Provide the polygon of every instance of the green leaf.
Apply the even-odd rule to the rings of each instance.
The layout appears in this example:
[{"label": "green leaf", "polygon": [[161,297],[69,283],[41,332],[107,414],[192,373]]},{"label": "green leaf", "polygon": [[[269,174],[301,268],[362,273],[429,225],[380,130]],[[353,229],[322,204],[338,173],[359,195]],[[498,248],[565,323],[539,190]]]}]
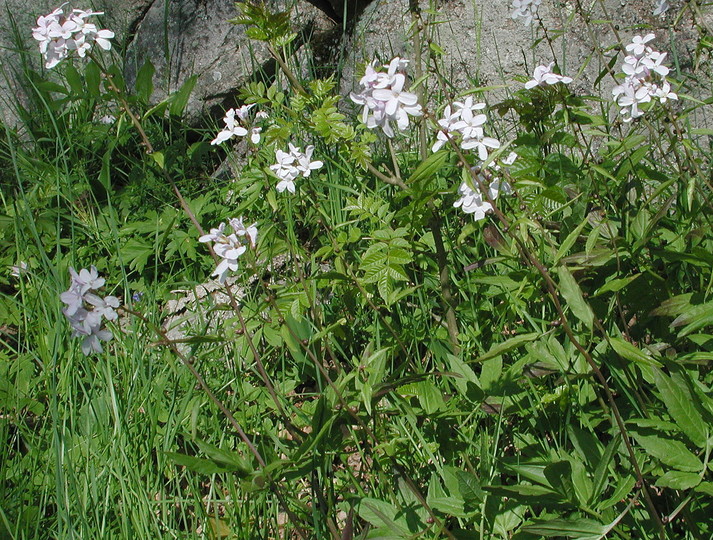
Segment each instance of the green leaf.
[{"label": "green leaf", "polygon": [[418,384],[418,398],[421,406],[427,414],[431,415],[441,410],[445,409],[445,403],[441,392],[436,385],[429,381],[423,381]]},{"label": "green leaf", "polygon": [[574,244],[581,233],[583,229],[588,222],[588,218],[585,216],[584,220],[572,231],[568,235],[562,243],[559,248],[554,258],[554,265],[558,264],[561,258],[566,255]]},{"label": "green leaf", "polygon": [[204,453],[212,460],[218,464],[224,465],[232,471],[245,473],[246,474],[253,472],[253,469],[248,461],[242,457],[237,451],[222,449],[196,438],[195,442],[199,449]]},{"label": "green leaf", "polygon": [[441,150],[432,154],[419,164],[406,183],[409,185],[427,180],[433,176],[441,169],[448,159],[449,153],[445,150]]},{"label": "green leaf", "polygon": [[121,249],[121,254],[124,260],[129,262],[130,268],[139,272],[143,271],[149,259],[154,253],[154,247],[150,244],[139,237],[135,237],[129,239],[125,245]]},{"label": "green leaf", "polygon": [[655,485],[658,487],[664,487],[679,490],[686,490],[695,487],[702,482],[700,474],[690,472],[672,471],[668,471],[656,481]]},{"label": "green leaf", "polygon": [[77,70],[71,63],[67,63],[65,69],[65,76],[72,93],[80,96],[84,94],[84,88],[83,81],[82,77]]},{"label": "green leaf", "polygon": [[595,297],[600,295],[606,292],[615,292],[620,290],[624,288],[637,278],[643,274],[634,274],[634,275],[623,278],[612,279],[606,283],[595,292],[592,296]]},{"label": "green leaf", "polygon": [[699,458],[690,451],[685,444],[675,439],[665,438],[663,434],[645,435],[640,432],[632,430],[632,434],[636,440],[646,452],[660,460],[663,463],[675,469],[682,471],[686,471],[699,472],[703,469],[703,465]]},{"label": "green leaf", "polygon": [[583,540],[588,539],[598,539],[605,535],[608,531],[608,527],[600,523],[590,519],[578,518],[580,519],[563,519],[541,520],[534,520],[529,524],[522,527],[522,531],[532,534],[539,535],[546,537],[565,537]]},{"label": "green leaf", "polygon": [[172,460],[178,465],[183,466],[192,471],[200,474],[209,475],[226,472],[232,472],[237,470],[235,467],[224,464],[218,463],[212,460],[173,452],[165,452],[165,455]]},{"label": "green leaf", "polygon": [[468,363],[479,362],[483,362],[489,359],[494,358],[512,350],[520,347],[524,344],[537,339],[543,335],[539,333],[535,332],[533,333],[523,334],[509,339],[502,343],[495,345],[485,354],[475,360],[468,361]]},{"label": "green leaf", "polygon": [[428,486],[427,502],[431,507],[444,514],[459,517],[465,517],[464,500],[453,493],[447,494],[443,488],[437,475],[434,472]]},{"label": "green leaf", "polygon": [[386,527],[391,531],[395,533],[400,532],[407,535],[409,532],[405,517],[396,518],[398,511],[396,507],[387,502],[372,498],[362,498],[357,505],[357,512],[360,517],[371,524],[377,527]]},{"label": "green leaf", "polygon": [[580,288],[573,276],[565,266],[559,266],[557,270],[560,282],[560,292],[573,314],[587,326],[591,330],[594,324],[594,315],[590,307],[585,301]]},{"label": "green leaf", "polygon": [[713,496],[713,482],[701,482],[701,483],[697,485],[694,489],[695,492],[704,493],[708,495]]},{"label": "green leaf", "polygon": [[193,75],[186,80],[178,91],[173,94],[169,99],[170,104],[169,109],[169,114],[172,116],[176,116],[180,117],[183,113],[190,97],[190,95],[197,81],[197,75]]},{"label": "green leaf", "polygon": [[153,78],[155,71],[155,69],[149,58],[147,57],[144,63],[137,73],[135,85],[136,92],[139,97],[144,103],[148,103],[153,92]]},{"label": "green leaf", "polygon": [[482,502],[485,498],[485,494],[482,489],[478,480],[473,474],[463,470],[459,470],[455,473],[458,480],[459,491],[465,502],[474,504]]},{"label": "green leaf", "polygon": [[677,337],[683,337],[706,326],[713,325],[713,302],[697,305],[691,307],[677,317],[671,324],[672,329],[683,326]]},{"label": "green leaf", "polygon": [[661,367],[662,364],[652,358],[652,357],[636,347],[632,344],[620,338],[610,337],[609,341],[616,353],[623,358],[633,362],[648,366]]},{"label": "green leaf", "polygon": [[699,448],[705,449],[709,431],[701,415],[694,405],[689,389],[683,380],[681,374],[676,374],[672,377],[666,376],[660,369],[653,369],[656,386],[666,407],[668,413],[683,433]]}]

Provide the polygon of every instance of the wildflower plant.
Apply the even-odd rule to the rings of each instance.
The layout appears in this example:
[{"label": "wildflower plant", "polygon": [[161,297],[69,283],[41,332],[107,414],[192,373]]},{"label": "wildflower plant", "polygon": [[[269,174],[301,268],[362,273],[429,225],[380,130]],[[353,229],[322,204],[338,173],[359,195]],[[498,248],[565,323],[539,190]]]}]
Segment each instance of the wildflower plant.
[{"label": "wildflower plant", "polygon": [[[0,405],[12,444],[0,456],[7,467],[2,524],[17,536],[52,535],[99,537],[115,530],[136,538],[216,534],[228,537],[259,527],[268,535],[299,537],[491,537],[700,538],[713,534],[710,459],[712,314],[708,159],[682,113],[623,129],[608,114],[616,107],[627,120],[640,117],[655,102],[679,98],[671,90],[667,55],[652,49],[653,35],[637,36],[627,46],[616,92],[581,96],[553,62],[501,82],[508,95],[498,104],[492,88],[456,88],[442,74],[438,46],[427,33],[437,17],[412,3],[413,56],[367,64],[358,92],[340,96],[338,77],[315,78],[296,59],[297,38],[288,12],[270,13],[268,4],[241,4],[239,23],[268,50],[279,70],[246,85],[235,98],[245,105],[225,111],[220,132],[175,142],[187,89],[150,108],[152,69],[147,63],[131,96],[115,69],[88,62],[84,82],[70,61],[64,71],[79,112],[88,93],[86,115],[58,115],[71,134],[37,158],[15,141],[1,155],[23,189],[2,198],[9,219],[0,220],[0,262],[21,276],[0,275]],[[95,14],[61,7],[36,26],[46,64],[109,38],[86,26]],[[114,267],[135,304],[122,308],[122,347],[104,347],[118,318],[119,298],[101,293],[106,283],[94,267],[70,272],[71,283],[45,287],[70,260],[91,258],[101,267]],[[539,17],[540,0],[512,2],[513,25],[523,22],[555,53],[559,38]],[[130,204],[127,193],[148,180],[172,190],[179,204]],[[105,137],[97,160],[73,160],[73,135],[88,128]],[[232,174],[213,174],[233,141],[245,137],[253,144]],[[87,354],[104,353],[100,362],[66,355],[55,329],[68,330]],[[48,92],[41,95],[53,113],[68,105]],[[100,181],[103,199],[74,180],[83,171],[86,185]],[[104,126],[95,119],[107,110],[117,118]],[[22,482],[30,461],[37,482]],[[197,172],[181,165],[193,157],[201,165]],[[408,84],[407,69],[418,83],[419,95]],[[26,280],[19,260],[32,261]],[[614,63],[599,49],[603,65]]]}]

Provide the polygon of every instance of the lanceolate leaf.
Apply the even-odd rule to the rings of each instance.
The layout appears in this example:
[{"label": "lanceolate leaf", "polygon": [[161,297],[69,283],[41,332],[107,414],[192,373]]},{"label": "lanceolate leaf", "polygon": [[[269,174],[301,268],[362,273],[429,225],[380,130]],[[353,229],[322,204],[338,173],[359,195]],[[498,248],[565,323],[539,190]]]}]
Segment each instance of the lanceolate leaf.
[{"label": "lanceolate leaf", "polygon": [[654,375],[655,383],[668,412],[676,424],[692,443],[703,449],[709,436],[709,430],[699,412],[695,407],[689,390],[679,373],[671,378],[658,369],[654,369]]},{"label": "lanceolate leaf", "polygon": [[598,539],[607,533],[608,527],[590,519],[583,518],[570,520],[564,519],[542,520],[535,520],[532,524],[524,526],[522,530],[529,533],[546,537],[566,537],[580,540],[589,539]]},{"label": "lanceolate leaf", "polygon": [[565,266],[559,266],[557,269],[560,281],[560,292],[575,317],[582,321],[590,330],[593,328],[594,315],[591,309],[584,299],[581,289],[572,275]]},{"label": "lanceolate leaf", "polygon": [[662,434],[645,435],[636,431],[632,431],[632,434],[636,440],[647,453],[657,458],[664,464],[681,471],[699,472],[703,469],[703,465],[699,458],[690,451],[683,442],[673,439],[667,438]]}]

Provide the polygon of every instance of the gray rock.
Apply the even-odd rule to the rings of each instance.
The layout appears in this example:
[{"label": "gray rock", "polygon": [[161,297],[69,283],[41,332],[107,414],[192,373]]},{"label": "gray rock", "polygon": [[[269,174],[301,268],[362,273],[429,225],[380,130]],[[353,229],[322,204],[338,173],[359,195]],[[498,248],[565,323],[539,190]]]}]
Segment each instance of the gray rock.
[{"label": "gray rock", "polygon": [[[88,9],[93,3],[93,9],[105,12],[98,24],[115,32],[114,49],[126,52],[125,77],[129,88],[133,86],[137,71],[147,59],[155,66],[153,103],[159,102],[178,89],[193,75],[197,75],[197,82],[185,111],[188,120],[196,125],[208,113],[221,118],[223,108],[234,105],[236,90],[253,76],[256,70],[263,69],[269,74],[274,68],[265,45],[247,38],[244,27],[227,22],[238,15],[233,0],[89,0],[84,4],[76,1],[72,6]],[[47,14],[60,5],[62,0],[6,0],[4,5],[16,26],[16,34],[7,16],[0,26],[0,62],[6,75],[0,82],[0,99],[4,105],[3,109],[4,121],[17,125],[17,116],[14,111],[16,101],[25,102],[18,73],[22,66],[18,51],[26,50],[25,59],[33,69],[41,70],[41,58],[31,33],[38,16]],[[309,35],[319,39],[333,32],[337,26],[325,13],[310,3],[298,0],[292,11],[292,25],[303,41]],[[289,3],[282,0],[271,0],[273,10],[284,10]]]},{"label": "gray rock", "polygon": [[[138,70],[146,59],[150,59],[156,69],[154,80],[155,90],[153,101],[158,102],[177,90],[194,74],[198,77],[185,112],[187,120],[195,125],[207,113],[220,118],[224,109],[235,104],[235,90],[250,80],[258,70],[274,71],[266,44],[248,38],[245,34],[245,27],[227,22],[239,15],[232,0],[174,0],[165,7],[164,2],[155,1],[137,27],[135,36],[128,48],[126,67],[127,84],[132,84]],[[318,32],[329,32],[334,26],[321,11],[308,3],[299,1],[293,9],[293,26],[298,33],[307,33],[316,28]],[[285,9],[281,2],[270,2],[275,11]]]},{"label": "gray rock", "polygon": [[[510,90],[524,88],[514,77],[530,78],[536,66],[548,63],[556,58],[563,73],[576,79],[571,89],[581,94],[594,92],[593,84],[611,56],[598,54],[599,49],[605,51],[619,43],[614,27],[625,42],[635,35],[650,32],[656,33],[658,39],[652,44],[660,51],[671,51],[668,62],[670,66],[675,54],[684,69],[697,45],[697,32],[690,32],[691,22],[687,10],[675,29],[669,27],[681,5],[675,2],[670,12],[664,17],[653,17],[656,0],[623,1],[619,0],[605,0],[606,14],[596,2],[588,16],[590,20],[611,20],[613,24],[599,23],[587,25],[577,11],[578,2],[543,0],[539,10],[552,45],[543,38],[543,31],[535,25],[525,26],[522,21],[511,19],[511,0],[472,1],[468,0],[442,0],[429,15],[429,3],[421,1],[422,18],[429,23],[424,32],[424,57],[429,71],[442,74],[442,85],[433,84],[428,90],[431,105],[444,102],[440,97],[444,90],[450,95],[476,87],[491,87],[482,98],[492,103],[505,97]],[[396,55],[414,60],[412,21],[408,0],[375,0],[367,6],[356,22],[348,45],[346,67],[342,80],[342,94],[357,89],[361,71],[359,65],[377,58],[386,62]],[[604,91],[609,91],[616,83],[608,76],[603,79]],[[444,53],[429,55],[429,43],[437,45]],[[706,81],[711,80],[708,67],[704,73]],[[619,71],[620,60],[613,70]]]}]

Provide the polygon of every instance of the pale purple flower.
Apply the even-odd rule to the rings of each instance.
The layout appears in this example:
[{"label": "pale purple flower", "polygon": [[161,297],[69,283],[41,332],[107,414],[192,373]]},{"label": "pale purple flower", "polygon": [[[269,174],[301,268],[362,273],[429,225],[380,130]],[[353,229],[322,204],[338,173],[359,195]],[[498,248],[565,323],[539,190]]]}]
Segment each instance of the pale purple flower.
[{"label": "pale purple flower", "polygon": [[304,153],[300,149],[289,143],[289,152],[285,152],[281,150],[276,150],[276,157],[277,163],[269,167],[280,180],[276,187],[277,191],[281,193],[287,190],[294,195],[296,188],[294,181],[299,177],[309,177],[312,171],[320,168],[324,165],[322,161],[312,161],[312,156],[314,149],[313,145],[307,146]]},{"label": "pale purple flower", "polygon": [[396,56],[389,64],[383,66],[387,71],[376,70],[376,60],[366,66],[365,75],[359,80],[363,90],[358,94],[353,92],[349,95],[353,102],[364,107],[362,113],[362,121],[371,129],[381,127],[385,135],[390,138],[395,135],[392,125],[395,121],[397,127],[401,132],[409,127],[409,116],[422,116],[422,109],[415,94],[403,90],[406,79],[405,75],[398,71],[403,71],[409,62]]},{"label": "pale purple flower", "polygon": [[558,83],[569,84],[574,80],[570,77],[564,76],[557,74],[552,71],[556,62],[552,62],[547,66],[541,65],[535,68],[533,79],[525,83],[525,88],[530,89],[536,86],[553,85]]},{"label": "pale purple flower", "polygon": [[256,246],[258,231],[255,223],[245,228],[242,217],[238,218],[231,218],[228,222],[234,233],[226,234],[226,223],[221,223],[218,228],[211,229],[210,234],[203,235],[199,239],[200,242],[214,242],[213,249],[216,256],[221,259],[211,276],[218,278],[219,283],[223,284],[227,277],[229,271],[236,271],[239,267],[238,260],[247,250],[248,244],[253,250]]},{"label": "pale purple flower", "polygon": [[70,267],[71,280],[69,289],[60,295],[60,299],[66,306],[63,311],[73,329],[72,337],[83,337],[81,347],[84,354],[87,355],[93,352],[102,352],[101,341],[109,341],[113,334],[102,327],[102,319],[114,321],[119,317],[116,311],[120,304],[119,299],[113,296],[107,296],[103,298],[96,294],[97,290],[104,285],[105,280],[99,276],[96,268],[92,265],[89,270],[81,269],[78,273]]},{"label": "pale purple flower", "polygon": [[95,43],[105,50],[110,50],[111,46],[110,40],[115,36],[112,31],[104,29],[100,30],[93,24],[86,21],[88,17],[102,14],[102,12],[85,11],[76,9],[68,14],[64,14],[64,5],[47,15],[38,17],[37,26],[32,30],[33,38],[38,41],[41,54],[45,57],[45,66],[49,69],[55,66],[69,55],[71,51],[76,51],[80,57],[84,57]]},{"label": "pale purple flower", "polygon": [[645,111],[640,108],[641,104],[650,103],[654,98],[663,103],[670,99],[678,99],[677,95],[671,91],[670,83],[665,79],[669,72],[669,68],[662,64],[668,54],[656,51],[647,44],[656,37],[651,33],[644,36],[635,36],[625,49],[632,54],[625,56],[621,69],[625,77],[623,82],[612,90],[612,95],[619,106],[624,122],[629,122],[643,115]]},{"label": "pale purple flower", "polygon": [[670,9],[670,5],[668,1],[666,0],[659,0],[657,6],[654,10],[652,14],[654,16],[661,16],[661,17]]}]

